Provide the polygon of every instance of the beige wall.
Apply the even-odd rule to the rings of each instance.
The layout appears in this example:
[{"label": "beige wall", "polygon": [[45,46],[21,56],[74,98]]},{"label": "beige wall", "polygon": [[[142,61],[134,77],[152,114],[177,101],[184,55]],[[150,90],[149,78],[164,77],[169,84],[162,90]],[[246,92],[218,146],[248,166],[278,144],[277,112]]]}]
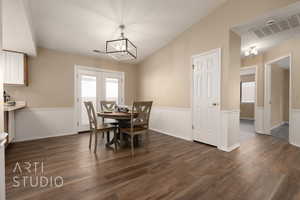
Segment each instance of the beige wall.
[{"label": "beige wall", "polygon": [[[243,118],[249,118],[254,119],[255,108],[255,104],[253,103],[240,103],[240,117]],[[254,82],[255,80],[255,75],[253,74],[249,74],[251,75],[242,75],[241,78],[241,82]]]},{"label": "beige wall", "polygon": [[239,68],[240,56],[237,57],[239,38],[228,30],[233,26],[248,22],[269,11],[286,6],[297,1],[295,0],[254,0],[250,1],[242,0],[229,0],[223,5],[191,27],[167,45],[159,50],[139,64],[138,71],[139,76],[138,99],[150,99],[154,100],[155,105],[165,106],[190,107],[191,75],[191,56],[197,54],[217,48],[222,48],[222,69],[221,92],[221,106],[223,110],[239,109]]},{"label": "beige wall", "polygon": [[17,100],[25,100],[28,104],[29,107],[69,107],[73,106],[74,98],[74,65],[76,64],[86,66],[97,67],[112,70],[125,72],[125,103],[130,105],[136,96],[136,65],[124,64],[112,61],[101,59],[94,57],[82,56],[41,48],[39,48],[37,57],[30,57],[29,62],[29,87],[19,86],[5,86],[5,90],[14,98]]}]

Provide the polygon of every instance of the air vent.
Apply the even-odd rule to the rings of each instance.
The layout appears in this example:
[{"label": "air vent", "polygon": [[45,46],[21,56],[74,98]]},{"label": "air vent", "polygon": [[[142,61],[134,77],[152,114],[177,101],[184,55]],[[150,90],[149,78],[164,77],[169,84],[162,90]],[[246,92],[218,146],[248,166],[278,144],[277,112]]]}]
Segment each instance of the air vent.
[{"label": "air vent", "polygon": [[278,25],[277,24],[273,24],[269,26],[273,33],[279,33],[281,31]]},{"label": "air vent", "polygon": [[289,30],[290,29],[289,25],[287,21],[281,21],[278,23],[280,28],[281,28],[282,31]]},{"label": "air vent", "polygon": [[300,25],[298,19],[297,15],[294,15],[292,16],[288,19],[289,23],[291,26],[291,27],[295,28],[299,26]]},{"label": "air vent", "polygon": [[272,33],[271,29],[267,26],[266,26],[262,28],[262,32],[266,35],[264,36],[268,36],[272,34]]},{"label": "air vent", "polygon": [[261,30],[257,29],[253,31],[258,38],[263,38],[265,36],[263,32]]},{"label": "air vent", "polygon": [[300,26],[300,13],[296,15],[293,15],[287,18],[280,21],[276,21],[273,19],[268,19],[265,24],[267,25],[258,28],[254,28],[253,31],[253,32],[258,38],[262,38],[270,36],[274,34],[275,34],[295,28],[299,28]]}]

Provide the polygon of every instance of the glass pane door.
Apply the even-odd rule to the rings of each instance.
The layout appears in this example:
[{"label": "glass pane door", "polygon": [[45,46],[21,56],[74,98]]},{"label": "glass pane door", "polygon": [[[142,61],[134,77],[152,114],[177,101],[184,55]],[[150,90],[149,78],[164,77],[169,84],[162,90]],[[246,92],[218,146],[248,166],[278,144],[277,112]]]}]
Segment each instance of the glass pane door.
[{"label": "glass pane door", "polygon": [[[96,69],[94,70],[90,69],[84,70],[86,69],[78,69],[76,73],[76,94],[75,98],[76,102],[75,101],[76,107],[76,128],[78,132],[85,131],[89,130],[89,121],[86,109],[84,103],[86,101],[92,101],[94,105],[95,111],[100,111],[100,100],[115,101],[119,105],[123,105],[123,94],[124,96],[123,87],[123,74],[120,72],[104,72]],[[98,120],[101,121],[100,117]]]},{"label": "glass pane door", "polygon": [[116,73],[104,73],[103,75],[103,79],[104,85],[103,83],[104,88],[103,89],[104,93],[104,97],[103,99],[107,101],[116,101],[117,105],[123,104],[123,96],[122,98],[123,93],[122,88],[123,90],[122,81],[122,77],[120,74]]},{"label": "glass pane door", "polygon": [[84,131],[89,130],[89,121],[86,109],[84,103],[84,102],[88,101],[92,101],[94,105],[95,111],[97,111],[97,102],[99,94],[97,85],[98,74],[94,72],[90,72],[86,71],[88,72],[80,72],[78,75],[78,95],[77,99],[78,113],[78,120],[77,124],[78,128],[78,131]]}]

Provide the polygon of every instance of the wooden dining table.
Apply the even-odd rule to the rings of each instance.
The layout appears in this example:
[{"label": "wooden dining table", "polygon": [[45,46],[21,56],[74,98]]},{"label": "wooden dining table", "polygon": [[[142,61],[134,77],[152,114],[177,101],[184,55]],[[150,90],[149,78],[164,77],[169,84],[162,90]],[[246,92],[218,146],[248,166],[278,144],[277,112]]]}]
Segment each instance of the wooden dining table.
[{"label": "wooden dining table", "polygon": [[[105,119],[113,119],[117,121],[118,123],[118,133],[120,133],[120,129],[123,128],[128,128],[129,122],[131,118],[132,114],[131,112],[97,112],[97,116],[102,118]],[[115,138],[114,138],[106,144],[109,146],[113,144]],[[138,116],[138,113],[133,113],[134,117],[133,115],[134,118]],[[138,139],[135,139],[135,143],[138,144]]]}]

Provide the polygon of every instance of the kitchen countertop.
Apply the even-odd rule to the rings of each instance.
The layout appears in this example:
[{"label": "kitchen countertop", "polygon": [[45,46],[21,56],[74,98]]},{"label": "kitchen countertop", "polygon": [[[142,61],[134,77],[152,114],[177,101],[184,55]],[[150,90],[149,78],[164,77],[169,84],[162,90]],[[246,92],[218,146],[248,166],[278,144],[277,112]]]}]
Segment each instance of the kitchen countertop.
[{"label": "kitchen countertop", "polygon": [[12,106],[10,106],[4,105],[4,111],[11,112],[9,111],[13,111],[24,108],[25,106],[26,108],[26,102],[22,101],[16,101],[16,105]]}]

